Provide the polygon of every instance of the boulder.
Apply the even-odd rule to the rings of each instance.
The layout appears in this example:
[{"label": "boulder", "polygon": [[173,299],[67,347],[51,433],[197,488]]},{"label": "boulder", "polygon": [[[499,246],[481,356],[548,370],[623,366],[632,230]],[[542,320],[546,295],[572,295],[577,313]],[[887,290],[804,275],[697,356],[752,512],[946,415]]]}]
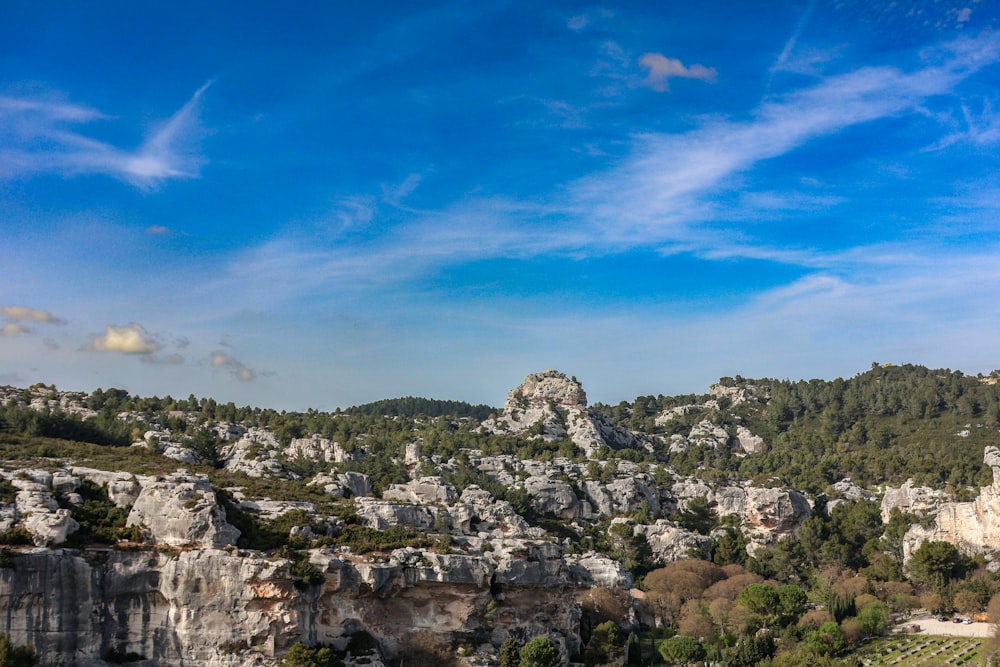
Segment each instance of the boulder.
[{"label": "boulder", "polygon": [[217,503],[216,497],[208,478],[203,475],[189,475],[180,471],[173,475],[152,477],[139,477],[141,491],[130,511],[126,521],[126,526],[137,526],[147,533],[151,542],[173,546],[194,546],[208,548],[234,545],[241,532],[226,521],[225,511]]}]

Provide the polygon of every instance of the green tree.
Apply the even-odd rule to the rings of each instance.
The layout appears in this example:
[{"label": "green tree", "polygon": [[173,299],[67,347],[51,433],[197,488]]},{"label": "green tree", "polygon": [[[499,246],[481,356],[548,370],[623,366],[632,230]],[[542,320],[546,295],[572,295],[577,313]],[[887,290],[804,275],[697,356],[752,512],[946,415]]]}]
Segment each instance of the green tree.
[{"label": "green tree", "polygon": [[922,544],[913,555],[908,564],[908,569],[911,579],[914,583],[927,585],[937,593],[942,594],[952,579],[959,578],[964,575],[968,564],[955,545],[942,541],[927,541]]},{"label": "green tree", "polygon": [[683,527],[694,532],[704,535],[708,535],[715,526],[716,522],[715,514],[710,504],[705,496],[699,496],[690,499],[687,503],[686,509],[675,517],[679,524]]},{"label": "green tree", "polygon": [[558,649],[548,637],[536,637],[528,642],[519,652],[520,659],[519,667],[558,667],[561,663],[561,657]]},{"label": "green tree", "polygon": [[869,604],[859,611],[856,618],[864,635],[869,636],[875,636],[883,634],[889,626],[890,615],[887,606],[881,602],[874,602]]},{"label": "green tree", "polygon": [[834,656],[843,651],[847,646],[846,636],[838,623],[832,621],[824,624],[807,635],[803,643],[811,651],[820,656]]},{"label": "green tree", "polygon": [[723,665],[727,667],[755,667],[765,660],[773,656],[776,650],[776,644],[770,633],[763,633],[743,636],[736,645],[725,651]]},{"label": "green tree", "polygon": [[783,626],[796,622],[800,616],[804,613],[808,600],[807,594],[801,587],[789,584],[777,587],[776,591],[778,599],[777,608],[779,623]]},{"label": "green tree", "polygon": [[520,661],[518,641],[513,637],[509,635],[500,646],[500,667],[518,667]]},{"label": "green tree", "polygon": [[18,645],[14,645],[12,641],[8,635],[0,633],[0,667],[33,667],[38,664],[39,660],[33,648],[30,644]]},{"label": "green tree", "polygon": [[279,663],[279,667],[341,667],[342,663],[331,648],[325,647],[310,647],[300,643],[295,643]]},{"label": "green tree", "polygon": [[754,583],[749,585],[738,595],[737,602],[744,607],[753,613],[766,617],[772,616],[776,612],[779,602],[779,596],[777,591],[774,587],[761,583]]},{"label": "green tree", "polygon": [[584,664],[589,665],[598,665],[607,663],[616,649],[622,646],[624,637],[616,623],[610,620],[601,623],[593,630],[584,655]]},{"label": "green tree", "polygon": [[659,653],[669,665],[687,665],[703,659],[706,654],[704,647],[696,638],[684,635],[677,635],[661,642],[658,647]]}]

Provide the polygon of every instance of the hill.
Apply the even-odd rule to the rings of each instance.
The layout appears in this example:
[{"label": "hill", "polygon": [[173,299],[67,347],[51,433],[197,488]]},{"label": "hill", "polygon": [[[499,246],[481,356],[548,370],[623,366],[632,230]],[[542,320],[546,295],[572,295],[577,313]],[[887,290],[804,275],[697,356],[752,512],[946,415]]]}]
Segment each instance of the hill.
[{"label": "hill", "polygon": [[797,381],[724,377],[704,395],[640,397],[614,406],[588,405],[582,383],[555,370],[531,374],[509,393],[504,409],[410,397],[380,401],[333,413],[288,412],[218,403],[209,398],[136,397],[117,389],[65,393],[51,386],[0,389],[0,599],[6,635],[35,647],[46,664],[111,664],[129,655],[159,664],[239,665],[326,664],[319,659],[391,661],[405,655],[470,664],[500,664],[504,651],[544,636],[565,659],[586,662],[676,660],[682,648],[730,664],[851,664],[851,647],[887,630],[890,618],[922,605],[938,612],[983,613],[1000,584],[992,573],[1000,545],[1000,384],[954,371],[877,364],[849,379]]}]

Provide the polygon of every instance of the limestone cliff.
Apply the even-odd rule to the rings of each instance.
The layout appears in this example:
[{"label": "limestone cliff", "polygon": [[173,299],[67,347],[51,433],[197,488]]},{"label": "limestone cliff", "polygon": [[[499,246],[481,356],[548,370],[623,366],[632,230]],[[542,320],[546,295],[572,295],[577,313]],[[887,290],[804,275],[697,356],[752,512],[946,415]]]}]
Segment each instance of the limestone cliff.
[{"label": "limestone cliff", "polygon": [[389,658],[404,650],[412,633],[429,631],[447,640],[476,636],[486,641],[515,632],[530,635],[553,633],[561,637],[571,652],[580,649],[578,592],[596,583],[627,589],[632,581],[611,561],[597,557],[567,559],[553,543],[520,540],[497,546],[496,556],[443,555],[415,549],[396,549],[385,562],[370,562],[330,550],[309,551],[309,561],[322,574],[320,584],[304,585],[291,574],[291,560],[258,554],[208,548],[185,551],[99,549],[86,551],[35,549],[17,553],[0,572],[0,608],[4,609],[0,629],[18,642],[32,642],[46,664],[93,666],[127,654],[145,657],[145,664],[186,666],[271,665],[296,641],[328,643],[344,649],[352,636],[363,629],[377,639],[381,653]]},{"label": "limestone cliff", "polygon": [[911,527],[904,537],[903,546],[904,562],[926,541],[945,541],[954,544],[966,554],[984,553],[992,560],[1000,550],[1000,448],[987,446],[984,453],[984,464],[992,468],[993,484],[981,488],[979,496],[972,502],[946,502],[939,505],[933,526],[927,527],[918,524]]}]

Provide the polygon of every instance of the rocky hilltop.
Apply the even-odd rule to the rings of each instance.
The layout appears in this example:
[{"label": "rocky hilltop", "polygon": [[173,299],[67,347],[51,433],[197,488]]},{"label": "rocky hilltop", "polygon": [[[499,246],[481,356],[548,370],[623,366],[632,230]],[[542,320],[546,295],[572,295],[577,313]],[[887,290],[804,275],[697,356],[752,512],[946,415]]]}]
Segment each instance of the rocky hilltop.
[{"label": "rocky hilltop", "polygon": [[[893,445],[871,420],[830,431],[835,416],[821,399],[804,394],[816,386],[726,378],[703,396],[644,397],[616,406],[589,406],[582,383],[555,370],[531,374],[508,394],[504,409],[482,422],[464,415],[288,414],[195,400],[137,399],[117,390],[87,394],[46,387],[0,388],[0,609],[0,631],[35,648],[45,664],[275,666],[296,646],[329,646],[348,664],[388,664],[414,652],[458,656],[467,665],[497,665],[503,643],[547,636],[566,661],[588,655],[596,625],[611,618],[624,630],[640,631],[649,618],[679,618],[664,600],[650,607],[635,581],[670,563],[695,557],[743,569],[741,582],[801,576],[770,555],[775,546],[794,554],[792,544],[817,549],[856,507],[870,524],[915,517],[902,542],[902,568],[926,541],[946,541],[992,560],[1000,547],[1000,451],[996,428],[974,424],[956,431],[957,442],[980,450],[975,466],[956,458],[949,475],[991,473],[991,483],[944,488],[925,484],[931,474],[879,485],[862,467],[846,480],[829,453],[874,441],[883,450]],[[811,403],[825,410],[821,424],[839,443],[817,453],[809,423]],[[862,567],[860,543],[843,552],[854,570]],[[882,369],[872,368],[881,389],[890,386]],[[850,398],[840,397],[838,410],[850,409]]]},{"label": "rocky hilltop", "polygon": [[523,383],[509,392],[503,411],[500,416],[484,421],[482,429],[497,434],[519,436],[525,435],[551,442],[566,439],[582,450],[589,457],[593,457],[603,446],[612,449],[637,448],[652,448],[650,441],[636,434],[617,427],[599,412],[588,410],[586,394],[580,382],[558,371],[548,370],[543,372],[528,375]]}]

